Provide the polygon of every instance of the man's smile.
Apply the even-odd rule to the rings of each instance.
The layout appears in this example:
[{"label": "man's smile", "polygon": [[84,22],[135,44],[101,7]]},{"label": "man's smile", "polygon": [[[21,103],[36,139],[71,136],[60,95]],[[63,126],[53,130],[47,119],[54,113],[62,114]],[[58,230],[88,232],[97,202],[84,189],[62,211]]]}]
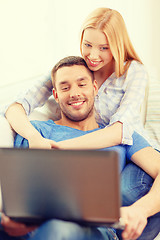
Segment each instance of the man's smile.
[{"label": "man's smile", "polygon": [[84,104],[85,100],[81,101],[83,100],[79,101],[73,101],[68,103],[69,105],[75,107],[75,108],[78,107],[82,106]]}]

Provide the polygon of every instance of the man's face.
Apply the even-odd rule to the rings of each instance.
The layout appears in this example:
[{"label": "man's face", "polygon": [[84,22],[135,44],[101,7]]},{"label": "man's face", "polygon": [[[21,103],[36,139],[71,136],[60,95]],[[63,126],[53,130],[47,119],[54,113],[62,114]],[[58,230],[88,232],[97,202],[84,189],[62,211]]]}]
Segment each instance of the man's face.
[{"label": "man's face", "polygon": [[92,76],[91,74],[84,66],[80,65],[74,65],[72,66],[66,67],[66,66],[59,69],[56,73],[55,80],[56,78],[55,83],[56,89],[53,90],[53,94],[56,100],[59,104],[61,109],[62,118],[66,118],[73,121],[80,121],[84,120],[94,114],[94,98],[97,93],[97,85],[95,81],[92,81]]}]

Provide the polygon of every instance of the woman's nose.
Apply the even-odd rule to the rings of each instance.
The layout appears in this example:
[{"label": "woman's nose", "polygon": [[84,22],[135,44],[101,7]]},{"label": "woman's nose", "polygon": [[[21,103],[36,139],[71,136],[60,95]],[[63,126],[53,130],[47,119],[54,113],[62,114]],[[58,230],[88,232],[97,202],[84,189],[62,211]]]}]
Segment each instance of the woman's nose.
[{"label": "woman's nose", "polygon": [[98,49],[94,48],[93,47],[90,51],[90,56],[91,60],[96,60],[98,58],[99,54],[99,53]]}]

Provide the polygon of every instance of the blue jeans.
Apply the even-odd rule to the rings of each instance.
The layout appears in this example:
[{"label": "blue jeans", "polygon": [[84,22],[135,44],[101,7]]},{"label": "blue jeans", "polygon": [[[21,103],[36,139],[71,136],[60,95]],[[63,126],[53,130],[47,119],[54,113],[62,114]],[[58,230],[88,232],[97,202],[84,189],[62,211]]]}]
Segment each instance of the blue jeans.
[{"label": "blue jeans", "polygon": [[36,230],[29,234],[23,237],[11,237],[7,235],[4,231],[0,231],[0,240],[118,240],[118,239],[115,233],[110,228],[100,227],[101,228],[92,227],[92,228],[79,225],[75,223],[67,222],[59,220],[50,220],[48,221],[47,221],[36,229]]},{"label": "blue jeans", "polygon": [[[147,193],[150,189],[153,183],[153,179],[146,173],[143,170],[133,163],[128,163],[126,167],[124,169],[121,175],[121,184],[122,204],[124,206],[128,206],[130,205],[139,199]],[[148,219],[148,223],[142,234],[138,239],[141,240],[152,240],[157,236],[160,231],[160,212],[149,218]],[[120,235],[120,231],[117,231],[117,233],[120,239],[121,239]]]}]

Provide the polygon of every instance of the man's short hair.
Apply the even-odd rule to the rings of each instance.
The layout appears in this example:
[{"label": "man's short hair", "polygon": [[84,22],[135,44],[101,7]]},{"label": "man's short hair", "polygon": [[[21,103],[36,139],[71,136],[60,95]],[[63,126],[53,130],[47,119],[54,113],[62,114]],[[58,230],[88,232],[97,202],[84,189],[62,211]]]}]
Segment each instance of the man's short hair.
[{"label": "man's short hair", "polygon": [[58,70],[59,69],[63,67],[67,67],[76,65],[81,66],[81,65],[85,67],[90,73],[92,78],[92,82],[94,80],[93,71],[90,70],[87,65],[85,61],[82,57],[76,56],[68,56],[70,57],[66,57],[60,60],[53,68],[51,72],[52,83],[54,88],[55,88],[55,77],[56,73]]}]

